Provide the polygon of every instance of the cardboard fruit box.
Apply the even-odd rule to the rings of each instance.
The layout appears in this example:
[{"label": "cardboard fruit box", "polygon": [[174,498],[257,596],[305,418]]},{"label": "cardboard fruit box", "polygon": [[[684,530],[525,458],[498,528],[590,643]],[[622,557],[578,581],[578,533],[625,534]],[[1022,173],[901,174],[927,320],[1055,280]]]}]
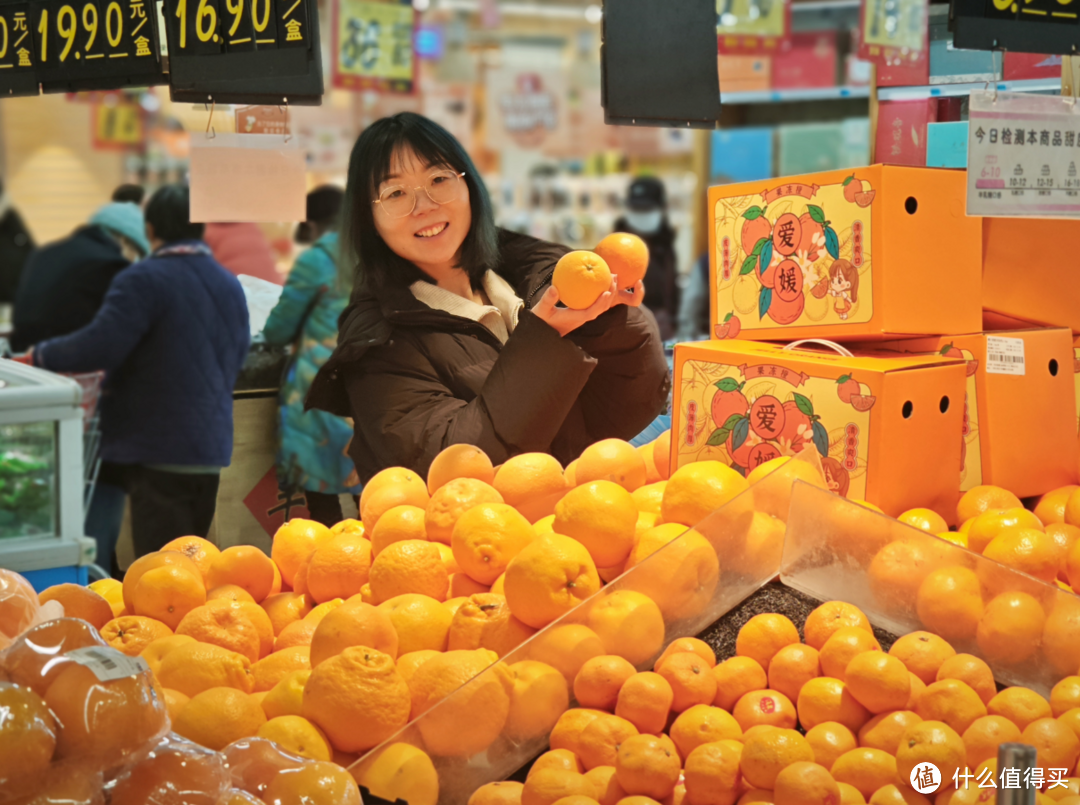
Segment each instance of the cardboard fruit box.
[{"label": "cardboard fruit box", "polygon": [[1036,326],[1068,327],[1075,333],[1080,334],[1080,280],[1073,271],[1067,269],[1074,261],[1073,246],[1080,237],[1080,221],[1018,218],[986,218],[982,220],[983,234],[983,306],[986,310],[1025,321]]},{"label": "cardboard fruit box", "polygon": [[726,185],[709,189],[711,307],[712,337],[786,341],[808,337],[847,341],[980,331],[981,219],[965,216],[966,177],[964,171],[876,165],[870,167]]},{"label": "cardboard fruit box", "polygon": [[720,460],[746,473],[773,457],[817,450],[829,488],[843,497],[869,501],[894,516],[914,507],[931,507],[951,523],[955,518],[958,491],[966,366],[955,357],[862,353],[855,356],[788,348],[752,341],[710,341],[675,345],[675,382],[672,418],[672,470],[699,460]]},{"label": "cardboard fruit box", "polygon": [[961,493],[983,483],[1001,486],[1024,498],[1077,482],[1077,414],[1074,340],[1070,331],[1061,327],[1036,329],[998,330],[968,335],[918,339],[884,344],[885,348],[907,353],[938,354],[967,361],[967,377],[962,444]]}]

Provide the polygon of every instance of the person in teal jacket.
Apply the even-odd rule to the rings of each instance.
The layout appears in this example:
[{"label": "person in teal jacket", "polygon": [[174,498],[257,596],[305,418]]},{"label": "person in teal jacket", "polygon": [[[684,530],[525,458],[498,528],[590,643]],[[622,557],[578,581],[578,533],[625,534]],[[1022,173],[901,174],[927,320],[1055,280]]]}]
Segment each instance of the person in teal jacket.
[{"label": "person in teal jacket", "polygon": [[344,493],[358,494],[360,487],[353,463],[345,452],[353,433],[350,421],[321,410],[304,411],[304,399],[317,372],[335,350],[338,337],[338,319],[348,300],[337,284],[338,226],[343,190],[326,185],[311,192],[307,198],[307,220],[298,227],[297,242],[314,244],[299,256],[286,281],[280,299],[272,311],[262,332],[266,342],[276,346],[295,345],[280,393],[279,442],[277,473],[280,487],[291,494],[303,489],[311,518],[331,527],[343,518],[338,495]]}]

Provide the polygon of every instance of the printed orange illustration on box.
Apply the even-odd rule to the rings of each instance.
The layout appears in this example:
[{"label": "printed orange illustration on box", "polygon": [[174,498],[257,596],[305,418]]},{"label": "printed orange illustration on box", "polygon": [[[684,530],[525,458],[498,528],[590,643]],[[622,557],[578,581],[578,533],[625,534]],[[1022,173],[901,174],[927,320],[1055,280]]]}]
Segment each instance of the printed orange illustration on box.
[{"label": "printed orange illustration on box", "polygon": [[994,331],[970,335],[908,340],[881,345],[890,350],[919,354],[928,353],[965,359],[967,367],[968,381],[962,437],[963,457],[960,491],[985,483],[1003,487],[1022,497],[1039,495],[1058,487],[1076,483],[1078,459],[1078,427],[1076,349],[1072,335],[1066,328],[1038,329]]},{"label": "printed orange illustration on box", "polygon": [[1080,336],[1075,336],[1073,342],[1073,368],[1074,384],[1076,397],[1077,425],[1078,437],[1080,437]]},{"label": "printed orange illustration on box", "polygon": [[955,436],[962,426],[965,365],[949,356],[899,356],[894,354],[862,352],[852,356],[755,342],[713,341],[676,345],[672,440],[672,468],[703,460],[720,460],[745,474],[771,458],[817,450],[830,490],[848,498],[871,501],[893,516],[915,506],[929,506],[948,519],[955,517],[960,446]]},{"label": "printed orange illustration on box", "polygon": [[1061,267],[1073,265],[1076,259],[1076,245],[1080,240],[1080,221],[1056,219],[986,218],[983,222],[983,307],[987,310],[1025,321],[1037,326],[1066,327],[1080,335],[1080,275]]},{"label": "printed orange illustration on box", "polygon": [[878,165],[862,168],[709,188],[711,309],[712,337],[785,340],[807,337],[843,340],[885,339],[898,336],[974,332],[980,330],[980,219],[965,217],[965,174],[961,171]]}]

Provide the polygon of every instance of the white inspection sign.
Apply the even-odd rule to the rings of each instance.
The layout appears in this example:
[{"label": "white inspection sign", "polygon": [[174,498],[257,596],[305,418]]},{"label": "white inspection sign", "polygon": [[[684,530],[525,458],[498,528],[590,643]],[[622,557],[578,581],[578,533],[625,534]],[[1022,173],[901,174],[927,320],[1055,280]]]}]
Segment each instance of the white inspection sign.
[{"label": "white inspection sign", "polygon": [[970,96],[969,118],[967,211],[968,215],[1022,217],[1080,217],[1080,105],[1075,98],[1009,92],[975,91]]}]

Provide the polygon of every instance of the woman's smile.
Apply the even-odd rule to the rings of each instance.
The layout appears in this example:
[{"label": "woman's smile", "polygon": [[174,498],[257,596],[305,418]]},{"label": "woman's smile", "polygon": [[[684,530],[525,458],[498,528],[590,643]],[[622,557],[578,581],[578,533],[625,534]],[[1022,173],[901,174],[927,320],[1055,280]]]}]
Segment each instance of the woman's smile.
[{"label": "woman's smile", "polygon": [[427,227],[417,232],[414,237],[428,239],[436,237],[444,233],[449,227],[449,222],[440,222],[440,223]]}]

